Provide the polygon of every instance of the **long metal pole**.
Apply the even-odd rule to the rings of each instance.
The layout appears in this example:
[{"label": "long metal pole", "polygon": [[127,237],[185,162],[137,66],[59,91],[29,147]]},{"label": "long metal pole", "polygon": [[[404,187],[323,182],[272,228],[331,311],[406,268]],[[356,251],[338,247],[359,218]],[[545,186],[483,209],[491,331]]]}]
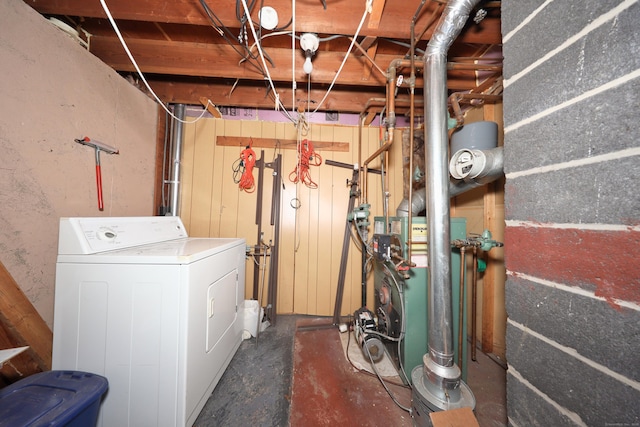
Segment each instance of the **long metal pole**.
[{"label": "long metal pole", "polygon": [[180,180],[180,167],[182,150],[183,130],[183,126],[182,121],[184,121],[185,115],[185,104],[175,104],[174,113],[178,119],[175,124],[173,138],[173,147],[174,147],[172,155],[173,159],[172,170],[171,200],[170,211],[171,216],[179,216],[180,210],[179,202],[180,190],[179,186]]},{"label": "long metal pole", "polygon": [[458,336],[458,357],[457,362],[461,369],[463,365],[463,348],[464,330],[463,326],[465,319],[464,320],[465,305],[464,307],[465,300],[464,296],[465,292],[465,282],[466,260],[466,249],[463,245],[460,249],[461,264],[460,273],[459,296],[460,294],[459,303]]},{"label": "long metal pole", "polygon": [[428,256],[429,272],[427,280],[428,296],[428,355],[423,356],[424,366],[424,374],[428,380],[427,391],[417,389],[434,405],[444,410],[457,393],[470,397],[463,406],[476,406],[468,386],[462,386],[460,367],[454,362],[451,266],[450,208],[448,160],[447,103],[447,51],[462,29],[472,9],[480,0],[453,0],[448,3],[428,45],[425,56],[425,153],[428,238]]},{"label": "long metal pole", "polygon": [[340,263],[335,305],[334,304],[333,325],[339,325],[340,321],[343,295],[345,284],[345,277],[348,258],[348,252],[350,241],[350,230],[351,224],[348,218],[349,213],[353,211],[357,195],[359,172],[359,168],[354,168],[350,188],[350,194],[347,212],[345,216],[345,226],[341,259]]}]

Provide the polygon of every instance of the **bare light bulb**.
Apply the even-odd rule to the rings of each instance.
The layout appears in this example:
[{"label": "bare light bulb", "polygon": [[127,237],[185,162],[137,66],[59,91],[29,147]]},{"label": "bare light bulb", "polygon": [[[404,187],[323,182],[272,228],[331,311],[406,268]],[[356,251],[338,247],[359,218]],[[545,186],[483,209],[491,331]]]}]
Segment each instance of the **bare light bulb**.
[{"label": "bare light bulb", "polygon": [[312,70],[313,72],[313,67],[311,59],[311,55],[310,52],[306,54],[306,58],[303,65],[303,69],[306,74],[311,74]]}]

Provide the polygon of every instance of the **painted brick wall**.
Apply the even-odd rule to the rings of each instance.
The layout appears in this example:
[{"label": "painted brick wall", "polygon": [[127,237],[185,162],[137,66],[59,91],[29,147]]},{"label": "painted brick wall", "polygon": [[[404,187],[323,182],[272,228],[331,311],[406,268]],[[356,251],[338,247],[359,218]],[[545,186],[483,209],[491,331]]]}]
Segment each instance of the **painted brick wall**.
[{"label": "painted brick wall", "polygon": [[505,236],[507,332],[507,395],[509,423],[514,426],[640,426],[640,144],[640,3],[636,0],[503,0],[505,167]]}]

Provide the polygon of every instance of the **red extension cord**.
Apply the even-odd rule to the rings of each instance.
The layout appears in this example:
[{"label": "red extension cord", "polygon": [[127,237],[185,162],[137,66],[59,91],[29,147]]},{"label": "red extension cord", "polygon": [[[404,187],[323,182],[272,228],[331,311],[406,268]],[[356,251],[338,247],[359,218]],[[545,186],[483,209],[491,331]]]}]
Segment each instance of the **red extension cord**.
[{"label": "red extension cord", "polygon": [[310,188],[315,189],[319,186],[311,179],[309,172],[309,166],[320,166],[322,163],[322,157],[314,151],[312,142],[305,139],[300,144],[298,155],[298,163],[295,169],[290,173],[289,178],[293,183],[301,182]]}]

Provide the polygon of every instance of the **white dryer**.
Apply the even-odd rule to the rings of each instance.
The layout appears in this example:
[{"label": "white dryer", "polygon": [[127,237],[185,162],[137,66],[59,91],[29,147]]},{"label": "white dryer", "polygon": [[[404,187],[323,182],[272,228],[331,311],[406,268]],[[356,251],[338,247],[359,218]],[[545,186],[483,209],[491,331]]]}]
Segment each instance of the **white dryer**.
[{"label": "white dryer", "polygon": [[245,268],[245,239],[189,238],[179,217],[61,218],[56,275],[52,369],[67,369],[93,372],[105,376],[109,382],[109,388],[100,410],[98,425],[106,427],[143,426],[191,426],[194,422],[242,341]]}]

